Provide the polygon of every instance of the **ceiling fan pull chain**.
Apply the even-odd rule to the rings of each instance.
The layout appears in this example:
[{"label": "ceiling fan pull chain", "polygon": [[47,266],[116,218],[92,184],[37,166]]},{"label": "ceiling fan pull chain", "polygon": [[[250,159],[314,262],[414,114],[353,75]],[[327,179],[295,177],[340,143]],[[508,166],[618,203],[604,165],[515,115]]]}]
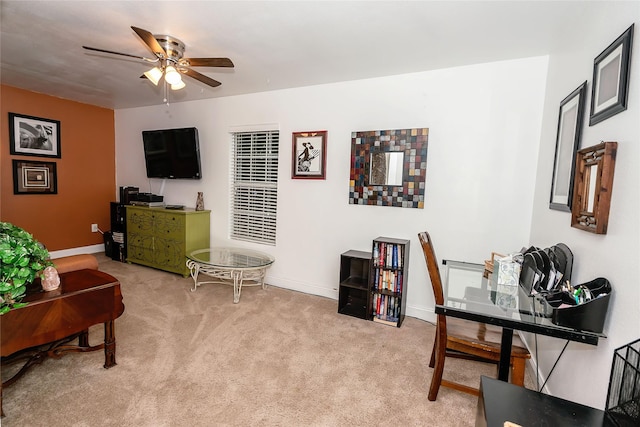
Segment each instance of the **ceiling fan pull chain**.
[{"label": "ceiling fan pull chain", "polygon": [[164,97],[163,102],[166,103],[167,106],[169,106],[167,90],[167,84],[165,80],[164,83]]}]

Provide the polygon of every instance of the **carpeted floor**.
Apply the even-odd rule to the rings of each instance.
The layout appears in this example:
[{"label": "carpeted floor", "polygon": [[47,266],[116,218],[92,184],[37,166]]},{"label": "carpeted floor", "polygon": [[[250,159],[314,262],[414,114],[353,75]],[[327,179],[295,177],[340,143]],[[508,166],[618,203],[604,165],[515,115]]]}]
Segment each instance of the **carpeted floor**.
[{"label": "carpeted floor", "polygon": [[[474,425],[477,398],[442,387],[436,402],[429,402],[426,397],[432,371],[428,366],[435,326],[408,316],[400,329],[338,314],[337,301],[270,286],[266,290],[256,287],[243,289],[240,304],[234,304],[232,287],[210,283],[191,293],[192,279],[139,266],[119,263],[98,254],[101,269],[120,279],[126,311],[116,322],[117,366],[106,371],[103,351],[83,354],[69,354],[58,360],[50,359],[32,369],[15,384],[3,391],[4,411],[3,426],[360,426],[395,425],[458,427]],[[477,386],[481,374],[493,376],[496,367],[462,360],[447,360],[445,376]],[[90,344],[98,344],[103,338],[103,326],[90,329]],[[3,369],[5,381],[12,369]]]}]

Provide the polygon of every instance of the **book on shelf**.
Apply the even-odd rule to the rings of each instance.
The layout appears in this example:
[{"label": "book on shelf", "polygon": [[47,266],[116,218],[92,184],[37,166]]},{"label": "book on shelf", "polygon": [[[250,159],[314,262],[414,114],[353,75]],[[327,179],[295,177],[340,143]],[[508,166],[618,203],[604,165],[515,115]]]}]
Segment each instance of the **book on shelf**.
[{"label": "book on shelf", "polygon": [[376,313],[377,301],[378,294],[374,294],[372,298],[372,302],[371,313],[374,317]]},{"label": "book on shelf", "polygon": [[394,301],[394,307],[393,305],[392,315],[394,318],[398,318],[399,316],[399,306],[398,302],[399,298],[396,297]]},{"label": "book on shelf", "polygon": [[402,292],[402,284],[403,280],[402,279],[403,275],[402,270],[399,270],[397,273],[397,280],[395,288],[395,292],[400,293]]},{"label": "book on shelf", "polygon": [[379,256],[379,246],[378,242],[374,242],[373,253],[373,257],[372,255],[373,261],[374,268],[378,266]]},{"label": "book on shelf", "polygon": [[388,291],[398,293],[402,292],[403,278],[402,280],[403,274],[401,270],[387,270],[376,268],[373,274],[373,283],[372,285],[373,291]]},{"label": "book on shelf", "polygon": [[383,295],[378,295],[378,301],[380,301],[379,308],[372,319],[377,322],[393,326],[397,326],[398,321],[397,308],[397,298],[389,296]]},{"label": "book on shelf", "polygon": [[393,245],[392,248],[392,268],[397,268],[398,266],[398,245]]}]

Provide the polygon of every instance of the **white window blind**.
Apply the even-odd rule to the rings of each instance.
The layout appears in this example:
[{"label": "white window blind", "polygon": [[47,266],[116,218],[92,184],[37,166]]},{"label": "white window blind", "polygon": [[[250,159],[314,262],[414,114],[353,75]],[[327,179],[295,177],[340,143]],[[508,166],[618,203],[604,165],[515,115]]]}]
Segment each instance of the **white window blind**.
[{"label": "white window blind", "polygon": [[258,131],[254,132],[232,132],[231,181],[231,188],[230,237],[234,239],[276,245],[277,186],[279,135],[279,131]]}]

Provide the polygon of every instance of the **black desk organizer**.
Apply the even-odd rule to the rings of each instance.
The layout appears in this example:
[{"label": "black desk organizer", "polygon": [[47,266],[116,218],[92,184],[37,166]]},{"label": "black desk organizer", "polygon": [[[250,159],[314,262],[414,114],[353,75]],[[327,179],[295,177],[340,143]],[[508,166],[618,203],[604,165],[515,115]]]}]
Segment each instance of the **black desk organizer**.
[{"label": "black desk organizer", "polygon": [[[551,247],[543,249],[532,247],[524,251],[523,260],[519,281],[520,286],[532,296],[530,301],[521,300],[521,308],[533,306],[536,315],[550,318],[554,324],[578,330],[602,333],[607,312],[612,288],[608,280],[604,278],[598,278],[586,283],[579,285],[573,288],[587,287],[591,293],[592,299],[583,302],[577,303],[572,294],[561,290],[561,284],[571,279],[573,260],[573,255],[569,247],[561,242]],[[563,277],[553,290],[548,288],[550,280],[554,276],[550,271],[554,267]],[[559,308],[564,303],[571,307]]]},{"label": "black desk organizer", "polygon": [[[603,331],[605,321],[612,289],[608,280],[604,278],[598,278],[581,285],[588,288],[593,295],[593,299],[577,305],[573,297],[566,292],[558,292],[547,294],[544,298],[552,308],[551,320],[555,324],[579,330],[589,331],[599,333]],[[571,307],[558,308],[562,303],[572,305]]]}]

